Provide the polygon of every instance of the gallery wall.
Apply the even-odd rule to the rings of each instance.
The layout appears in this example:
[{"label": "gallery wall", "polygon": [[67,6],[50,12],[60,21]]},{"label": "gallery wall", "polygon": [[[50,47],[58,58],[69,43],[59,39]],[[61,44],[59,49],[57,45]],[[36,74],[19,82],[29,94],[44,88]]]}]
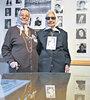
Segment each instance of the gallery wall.
[{"label": "gallery wall", "polygon": [[[90,30],[89,26],[90,18],[90,9],[89,4],[90,6],[90,1],[88,0],[70,0],[69,4],[68,1],[65,1],[65,5],[64,3],[65,8],[64,23],[64,29],[66,29],[68,31],[69,35],[69,46],[71,54],[73,60],[90,60],[90,38],[89,40],[90,34]],[[78,3],[81,1],[85,1],[86,3],[85,8],[80,10],[78,8]],[[85,36],[83,36],[79,37],[78,35],[79,31],[83,31],[81,30],[85,31],[82,33],[85,33]],[[83,52],[81,52],[78,50],[83,44],[84,48]]]},{"label": "gallery wall", "polygon": [[[71,56],[72,60],[90,60],[90,38],[89,40],[90,34],[90,30],[89,26],[90,18],[90,7],[87,5],[90,5],[90,1],[88,0],[24,0],[8,0],[9,1],[11,2],[11,6],[10,4],[6,4],[7,2],[7,0],[3,0],[1,0],[0,5],[0,10],[1,14],[0,15],[0,23],[1,21],[0,28],[0,48],[1,48],[3,43],[6,32],[8,29],[10,27],[16,24],[17,17],[17,12],[18,12],[20,8],[24,7],[28,7],[26,8],[30,9],[31,15],[31,19],[30,17],[31,22],[29,23],[30,27],[36,30],[37,29],[41,29],[45,27],[45,15],[48,10],[51,9],[55,11],[57,16],[58,21],[58,26],[63,29],[67,31],[68,33],[68,39],[69,49]],[[84,6],[82,9],[80,6],[81,1],[84,1],[85,4],[83,4]],[[61,10],[57,11],[56,10],[57,5],[58,7],[58,3],[61,7]],[[84,33],[84,36],[79,36],[79,32]],[[82,47],[83,47],[83,51],[77,50]],[[37,23],[34,22],[37,20],[39,20],[39,22]],[[10,22],[8,27],[7,25],[8,21],[9,23]],[[9,11],[9,14],[6,13]],[[1,55],[1,50],[0,53]]]}]

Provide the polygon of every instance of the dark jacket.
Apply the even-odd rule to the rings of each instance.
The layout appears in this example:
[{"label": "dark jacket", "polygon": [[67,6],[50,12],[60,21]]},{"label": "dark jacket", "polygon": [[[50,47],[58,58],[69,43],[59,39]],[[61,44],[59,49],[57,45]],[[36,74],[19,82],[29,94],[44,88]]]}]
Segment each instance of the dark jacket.
[{"label": "dark jacket", "polygon": [[42,72],[64,72],[65,70],[65,66],[66,64],[70,66],[71,59],[70,56],[68,48],[67,36],[67,32],[66,32],[62,29],[58,28],[58,29],[60,32],[60,33],[57,31],[54,32],[54,36],[55,36],[57,37],[56,50],[46,50],[47,37],[50,36],[50,29],[48,30],[44,30],[44,29],[39,31],[38,33],[37,31],[37,40],[38,38],[37,50],[39,57],[39,64],[38,68],[39,66],[39,71]]},{"label": "dark jacket", "polygon": [[[27,68],[28,71],[37,71],[38,69],[38,60],[37,62],[38,58],[38,55],[36,51],[36,47],[37,43],[32,40],[32,53],[29,48],[30,48],[30,41],[26,40],[26,42],[25,41],[25,40],[21,34],[20,36],[20,32],[19,27],[18,29],[15,25],[14,27],[12,27],[7,31],[4,42],[2,48],[2,53],[3,57],[8,64],[9,64],[14,61],[18,62],[18,63],[20,66],[21,71],[24,70],[24,72]],[[32,34],[35,35],[35,31],[32,29],[30,29],[31,33],[32,36]],[[12,69],[10,66],[10,70],[12,73]],[[28,52],[27,48],[28,48],[30,52]],[[27,45],[26,43],[27,42]]]}]

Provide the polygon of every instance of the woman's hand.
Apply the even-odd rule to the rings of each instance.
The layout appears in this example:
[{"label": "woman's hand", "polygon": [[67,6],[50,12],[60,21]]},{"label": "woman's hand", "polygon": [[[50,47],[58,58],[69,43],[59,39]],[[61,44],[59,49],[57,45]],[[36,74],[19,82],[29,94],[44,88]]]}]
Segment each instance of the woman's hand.
[{"label": "woman's hand", "polygon": [[69,73],[70,68],[69,67],[67,64],[65,67],[65,73]]},{"label": "woman's hand", "polygon": [[19,69],[18,64],[17,62],[13,61],[14,62],[10,63],[11,68],[16,68],[17,71]]}]

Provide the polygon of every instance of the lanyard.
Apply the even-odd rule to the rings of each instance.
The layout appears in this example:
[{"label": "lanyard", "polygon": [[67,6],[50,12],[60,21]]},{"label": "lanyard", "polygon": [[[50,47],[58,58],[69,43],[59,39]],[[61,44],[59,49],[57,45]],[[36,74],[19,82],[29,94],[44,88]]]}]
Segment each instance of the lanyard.
[{"label": "lanyard", "polygon": [[53,36],[54,35],[54,31],[50,31],[50,35]]}]

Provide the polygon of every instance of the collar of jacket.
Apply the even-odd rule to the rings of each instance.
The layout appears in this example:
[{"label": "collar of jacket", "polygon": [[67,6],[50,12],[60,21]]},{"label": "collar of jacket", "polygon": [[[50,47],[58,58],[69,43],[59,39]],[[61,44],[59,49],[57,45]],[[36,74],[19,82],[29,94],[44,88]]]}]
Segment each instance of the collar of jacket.
[{"label": "collar of jacket", "polygon": [[60,35],[60,30],[55,27],[51,28],[52,27],[45,27],[44,31],[47,30],[54,30],[52,31],[56,32],[54,31],[59,32]]},{"label": "collar of jacket", "polygon": [[22,33],[23,27],[25,29],[25,33],[28,37],[28,31],[29,25],[24,25],[17,23],[18,28],[19,26],[20,32],[20,36]]}]

